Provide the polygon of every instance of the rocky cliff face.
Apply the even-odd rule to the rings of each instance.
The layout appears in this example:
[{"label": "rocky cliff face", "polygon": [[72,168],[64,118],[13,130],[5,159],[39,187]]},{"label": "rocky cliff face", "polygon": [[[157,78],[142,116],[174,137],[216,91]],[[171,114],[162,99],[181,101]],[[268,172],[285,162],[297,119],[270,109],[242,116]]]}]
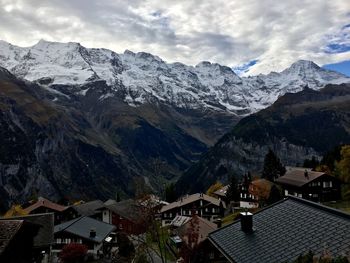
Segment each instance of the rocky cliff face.
[{"label": "rocky cliff face", "polygon": [[270,147],[277,154],[285,165],[301,165],[305,159],[310,159],[314,156],[318,157],[340,144],[350,143],[350,84],[330,85],[319,91],[315,91],[308,88],[295,94],[289,93],[278,99],[273,105],[262,111],[242,119],[237,125],[203,156],[201,160],[190,168],[178,182],[178,189],[182,189],[186,185],[193,186],[187,191],[203,191],[216,180],[227,181],[228,177],[233,174],[240,176],[248,171],[259,173],[262,168],[264,158]]}]

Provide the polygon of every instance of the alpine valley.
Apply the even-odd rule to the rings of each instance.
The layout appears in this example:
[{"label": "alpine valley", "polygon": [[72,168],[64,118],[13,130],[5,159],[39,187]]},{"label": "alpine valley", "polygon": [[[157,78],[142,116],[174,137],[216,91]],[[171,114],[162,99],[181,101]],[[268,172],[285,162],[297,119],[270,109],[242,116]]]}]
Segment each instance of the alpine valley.
[{"label": "alpine valley", "polygon": [[[224,178],[230,170],[240,173],[248,169],[255,169],[265,154],[268,146],[277,149],[282,159],[288,154],[289,164],[295,164],[312,155],[318,156],[336,142],[331,141],[317,144],[317,138],[321,139],[334,128],[337,132],[337,142],[349,142],[349,89],[347,85],[331,85],[321,89],[327,84],[349,83],[350,79],[339,73],[323,69],[310,61],[298,61],[279,73],[246,77],[238,77],[231,68],[210,62],[202,62],[195,66],[189,66],[179,63],[166,63],[158,57],[144,52],[136,53],[129,51],[120,54],[104,49],[86,48],[78,43],[58,43],[41,40],[35,46],[22,48],[0,40],[0,186],[0,198],[7,201],[1,204],[3,209],[15,201],[23,201],[35,193],[55,199],[67,196],[71,198],[110,198],[119,193],[131,196],[147,189],[161,192],[168,181],[176,181],[187,170],[178,185],[197,182],[220,176]],[[215,165],[204,170],[200,168],[210,156]],[[310,134],[311,127],[319,126],[320,134]],[[310,130],[300,128],[302,123],[309,123]],[[238,152],[245,161],[235,162]],[[292,133],[290,127],[300,127]],[[303,141],[306,137],[314,140]],[[200,159],[198,163],[187,169]]]}]

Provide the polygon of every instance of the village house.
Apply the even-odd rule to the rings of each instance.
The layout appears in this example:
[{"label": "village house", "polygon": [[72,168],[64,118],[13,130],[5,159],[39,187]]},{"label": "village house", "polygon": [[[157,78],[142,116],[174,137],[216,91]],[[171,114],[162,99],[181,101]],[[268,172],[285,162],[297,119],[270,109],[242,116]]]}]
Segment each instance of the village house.
[{"label": "village house", "polygon": [[275,180],[276,183],[280,185],[283,189],[285,196],[291,195],[318,202],[321,202],[337,200],[340,198],[340,183],[338,179],[323,172],[319,172],[302,169],[294,169],[287,171],[285,175],[280,177]]},{"label": "village house", "polygon": [[213,222],[218,218],[222,217],[226,208],[225,202],[219,199],[200,193],[198,193],[183,197],[182,197],[177,201],[169,204],[162,207],[160,213],[161,211],[162,226],[169,225],[174,218],[178,215],[187,216],[191,216],[192,214],[196,214],[201,217]]},{"label": "village house", "polygon": [[[250,175],[244,175],[241,181],[238,185],[239,197],[239,202],[237,203],[232,204],[241,208],[257,208],[258,206],[257,197],[252,194],[249,189],[250,185],[252,182]],[[213,195],[217,198],[222,200],[225,201],[226,205],[228,205],[229,201],[226,197],[229,185],[227,185],[214,192]]]},{"label": "village house", "polygon": [[37,214],[50,213],[54,213],[54,223],[55,225],[72,219],[78,217],[78,215],[76,211],[71,207],[67,206],[63,206],[59,204],[53,202],[45,198],[41,197],[39,197],[37,201],[35,203],[24,209],[24,213],[27,214]]},{"label": "village house", "polygon": [[75,243],[86,245],[88,249],[88,254],[90,258],[97,259],[101,256],[107,254],[110,248],[109,244],[113,239],[113,232],[116,228],[115,226],[86,216],[83,216],[72,220],[55,226],[54,231],[54,243],[52,252],[57,256],[64,246],[68,244]]},{"label": "village house", "polygon": [[[54,213],[45,213],[43,214],[38,214],[22,216],[17,216],[9,218],[0,218],[0,224],[4,221],[22,221],[26,224],[36,229],[35,233],[33,237],[33,242],[29,246],[31,250],[31,257],[37,262],[45,263],[47,262],[51,262],[51,252],[52,246],[54,242]],[[17,254],[21,248],[17,247]],[[1,262],[12,262],[10,261],[0,261]],[[0,242],[1,244],[1,237]]]},{"label": "village house", "polygon": [[342,256],[350,256],[350,215],[341,211],[327,207],[318,203],[295,197],[289,196],[289,197],[257,212],[254,215],[248,212],[241,213],[240,219],[209,234],[209,240],[226,259],[229,262],[242,263],[259,262],[263,263],[278,262],[293,262],[299,255],[308,253],[310,251],[319,256],[326,252],[333,257]]},{"label": "village house", "polygon": [[87,216],[98,220],[103,221],[103,216],[101,210],[101,209],[105,207],[105,204],[100,200],[91,200],[93,201],[86,202],[82,202],[76,205],[74,205],[73,204],[72,209],[74,209],[79,216]]},{"label": "village house", "polygon": [[187,249],[192,250],[191,260],[195,262],[220,262],[225,261],[225,257],[209,242],[208,238],[208,234],[220,227],[221,225],[209,221],[196,215],[189,217],[179,216],[175,217],[171,224],[172,228],[171,235],[167,242],[168,246],[176,257],[179,258],[185,255]]},{"label": "village house", "polygon": [[141,234],[145,232],[145,211],[143,206],[139,202],[129,199],[118,202],[110,200],[106,202],[105,206],[99,209],[102,215],[102,221],[116,226],[116,231],[123,232],[130,235],[130,234],[137,235]]}]

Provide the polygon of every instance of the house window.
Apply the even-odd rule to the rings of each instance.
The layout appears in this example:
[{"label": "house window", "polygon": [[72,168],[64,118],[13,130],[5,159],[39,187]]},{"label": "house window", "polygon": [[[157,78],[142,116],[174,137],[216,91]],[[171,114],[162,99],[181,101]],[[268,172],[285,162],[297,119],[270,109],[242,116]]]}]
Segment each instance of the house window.
[{"label": "house window", "polygon": [[285,196],[289,195],[288,194],[288,190],[285,190]]},{"label": "house window", "polygon": [[323,188],[327,188],[332,186],[332,182],[323,182]]},{"label": "house window", "polygon": [[209,257],[210,259],[214,259],[214,252],[210,252]]},{"label": "house window", "polygon": [[212,208],[212,213],[215,213],[216,211],[216,209],[214,208]]},{"label": "house window", "polygon": [[208,212],[208,208],[205,208],[205,212]]},{"label": "house window", "polygon": [[123,229],[123,225],[121,224],[119,224],[119,229]]},{"label": "house window", "polygon": [[321,186],[321,182],[318,182],[318,186]]},{"label": "house window", "polygon": [[169,217],[172,217],[172,213],[170,213]]},{"label": "house window", "polygon": [[57,238],[56,241],[57,244],[61,244],[62,241],[61,238]]},{"label": "house window", "polygon": [[241,199],[243,196],[243,194],[241,192],[240,195]]}]

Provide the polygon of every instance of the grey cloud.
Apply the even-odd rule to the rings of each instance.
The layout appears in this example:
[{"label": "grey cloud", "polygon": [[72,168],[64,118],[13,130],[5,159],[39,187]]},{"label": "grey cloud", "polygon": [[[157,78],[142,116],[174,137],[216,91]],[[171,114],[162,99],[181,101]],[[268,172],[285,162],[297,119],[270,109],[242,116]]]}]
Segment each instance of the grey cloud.
[{"label": "grey cloud", "polygon": [[254,74],[284,68],[298,58],[313,59],[320,63],[330,63],[350,56],[349,52],[342,54],[328,54],[322,50],[331,41],[336,43],[345,39],[339,39],[339,30],[349,23],[350,2],[341,0],[289,0],[281,1],[231,0],[202,1],[196,0],[106,0],[102,1],[94,0],[30,0],[0,0],[0,39],[19,45],[32,45],[41,38],[56,41],[77,41],[88,47],[104,47],[120,52],[128,49],[153,53],[169,61],[179,61],[189,64],[196,64],[203,59],[232,66],[243,64],[256,58],[260,61],[251,68],[250,73]]}]

